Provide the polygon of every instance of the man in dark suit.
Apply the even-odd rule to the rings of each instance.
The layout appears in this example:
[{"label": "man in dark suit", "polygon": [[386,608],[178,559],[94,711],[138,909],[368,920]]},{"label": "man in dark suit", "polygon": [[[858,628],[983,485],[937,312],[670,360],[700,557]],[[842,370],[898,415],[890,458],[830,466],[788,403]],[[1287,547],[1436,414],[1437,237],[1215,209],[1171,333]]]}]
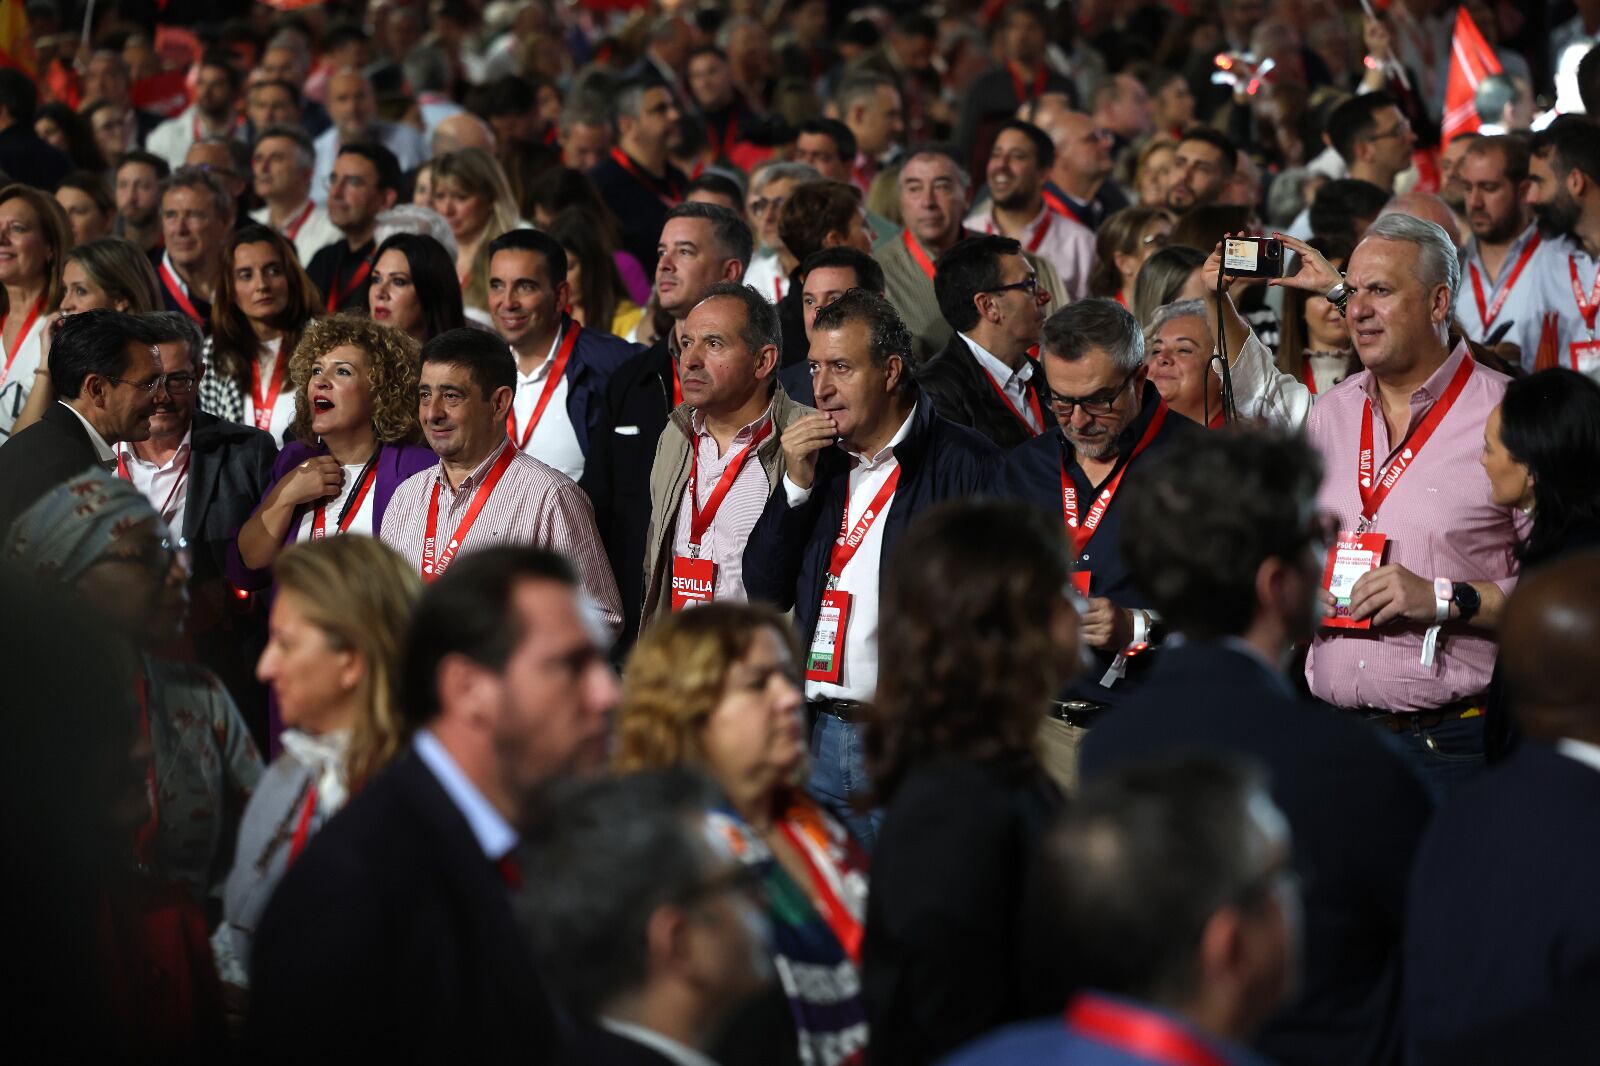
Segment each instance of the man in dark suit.
[{"label": "man in dark suit", "polygon": [[1028,353],[1038,345],[1050,294],[1041,287],[1017,240],[999,236],[979,236],[960,241],[937,260],[934,287],[941,313],[955,332],[946,347],[918,370],[917,379],[941,415],[977,430],[1006,452],[1047,431],[1049,392],[1039,365]]},{"label": "man in dark suit", "polygon": [[672,1066],[703,1061],[701,1049],[731,1011],[772,977],[760,932],[767,919],[752,895],[759,873],[713,845],[705,815],[723,802],[698,772],[673,769],[608,778],[566,791],[540,819],[528,842],[529,869],[560,871],[557,876],[531,878],[525,896],[536,957],[581,1026],[562,1061],[573,1066]]},{"label": "man in dark suit", "polygon": [[69,158],[37,135],[34,126],[37,103],[37,91],[32,81],[18,69],[0,69],[0,170],[12,181],[25,183],[50,192],[73,167]]},{"label": "man in dark suit", "polygon": [[1269,770],[1273,798],[1289,820],[1295,841],[1294,866],[1304,886],[1305,974],[1300,994],[1287,1002],[1255,1039],[1258,1051],[1282,1062],[1399,1064],[1405,1015],[1399,1010],[1402,920],[1410,863],[1432,809],[1425,789],[1381,738],[1296,694],[1285,677],[1285,663],[1294,644],[1309,637],[1318,620],[1317,594],[1329,540],[1314,510],[1322,463],[1302,441],[1253,431],[1236,435],[1207,434],[1151,459],[1140,480],[1127,488],[1120,549],[1133,579],[1182,640],[1164,650],[1141,689],[1099,720],[1083,742],[1081,770],[1087,783],[1108,770],[1194,749],[1248,756]]},{"label": "man in dark suit", "polygon": [[867,787],[859,730],[865,704],[876,691],[878,602],[889,559],[916,514],[943,500],[980,494],[991,486],[1001,460],[997,448],[978,434],[941,418],[921,395],[910,373],[913,344],[909,330],[886,298],[853,289],[816,314],[811,356],[818,413],[793,421],[782,436],[787,471],[753,529],[742,560],[748,596],[794,612],[797,629],[808,646],[805,690],[816,721],[812,739],[814,762],[809,787],[870,848],[877,819],[863,816],[852,803]]},{"label": "man in dark suit", "polygon": [[620,248],[634,255],[647,269],[655,264],[658,240],[669,211],[681,202],[688,179],[670,160],[669,147],[675,141],[682,115],[672,91],[664,86],[633,82],[620,87],[616,96],[618,144],[588,175],[616,217]]},{"label": "man in dark suit", "polygon": [[[262,920],[253,959],[251,1045],[270,1053],[315,1047],[320,1057],[480,1060],[507,1054],[548,1062],[565,1040],[566,1019],[553,1004],[513,914],[510,897],[524,877],[515,852],[541,791],[559,776],[597,772],[606,763],[609,713],[618,690],[579,598],[575,575],[566,560],[540,549],[507,547],[465,555],[425,592],[412,624],[406,656],[402,708],[411,748],[369,784],[314,837],[277,890]],[[560,877],[562,872],[539,868],[531,876]]]},{"label": "man in dark suit", "polygon": [[1424,839],[1413,874],[1406,939],[1406,1007],[1413,1062],[1420,1065],[1499,1062],[1592,1063],[1600,1037],[1600,916],[1600,853],[1590,843],[1600,810],[1600,663],[1594,652],[1600,637],[1600,556],[1590,553],[1570,557],[1526,575],[1508,602],[1499,629],[1502,667],[1511,709],[1525,738],[1508,760],[1443,806]]},{"label": "man in dark suit", "polygon": [[117,473],[138,486],[187,548],[189,560],[189,613],[185,631],[197,657],[224,681],[262,750],[268,750],[268,711],[265,688],[256,681],[255,667],[265,642],[265,612],[260,597],[238,597],[226,576],[225,561],[230,543],[268,489],[277,449],[270,435],[252,427],[218,418],[196,409],[198,382],[205,371],[202,336],[194,322],[179,312],[159,312],[142,317],[157,339],[167,386],[157,397],[148,440],[118,447]]},{"label": "man in dark suit", "polygon": [[581,484],[595,508],[595,517],[622,600],[624,624],[612,654],[620,660],[637,636],[644,597],[644,561],[648,553],[647,534],[652,506],[648,484],[656,447],[672,411],[682,400],[676,373],[676,340],[672,334],[715,283],[741,280],[753,252],[753,235],[744,220],[724,206],[690,201],[671,210],[660,232],[661,251],[655,275],[659,305],[672,319],[671,329],[648,348],[619,366],[609,379],[596,424],[591,428]]},{"label": "man in dark suit", "polygon": [[120,442],[148,439],[152,415],[166,385],[153,330],[136,316],[109,310],[96,310],[66,317],[55,335],[49,359],[51,383],[58,399],[37,422],[11,438],[0,450],[0,533],[50,488],[96,463],[111,470],[117,457],[113,447]]}]

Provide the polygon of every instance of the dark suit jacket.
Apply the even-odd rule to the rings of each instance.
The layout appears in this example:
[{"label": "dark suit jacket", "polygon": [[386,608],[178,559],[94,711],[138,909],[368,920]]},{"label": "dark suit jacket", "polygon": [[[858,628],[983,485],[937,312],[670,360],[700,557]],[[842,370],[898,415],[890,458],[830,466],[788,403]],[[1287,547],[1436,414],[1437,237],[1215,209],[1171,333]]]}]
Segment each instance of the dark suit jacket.
[{"label": "dark suit jacket", "polygon": [[[593,436],[607,427],[606,393],[612,376],[644,349],[609,333],[585,327],[580,333],[564,375],[568,385],[566,408],[580,447],[587,458]],[[563,331],[575,328],[571,318],[564,315]]]},{"label": "dark suit jacket", "polygon": [[1299,1064],[1400,1063],[1404,1018],[1399,1009],[1403,910],[1410,865],[1432,810],[1427,793],[1400,758],[1369,728],[1296,696],[1286,679],[1238,648],[1212,643],[1185,644],[1165,649],[1142,687],[1090,729],[1080,754],[1080,770],[1086,780],[1113,768],[1197,748],[1239,754],[1261,763],[1270,774],[1273,797],[1291,823],[1295,868],[1303,883],[1305,962],[1302,992],[1269,1022],[1256,1041],[1256,1048],[1272,1060]]},{"label": "dark suit jacket", "polygon": [[1415,1063],[1424,1066],[1462,1061],[1486,1035],[1539,1032],[1550,1047],[1565,1046],[1565,1054],[1550,1057],[1522,1055],[1499,1061],[1550,1062],[1595,1061],[1600,980],[1600,850],[1592,845],[1600,814],[1600,771],[1561,753],[1551,745],[1525,738],[1507,761],[1459,793],[1441,809],[1427,833],[1413,872],[1406,935],[1406,1013]]},{"label": "dark suit jacket", "polygon": [[409,751],[362,790],[315,836],[277,889],[262,919],[254,950],[249,1044],[266,1062],[310,1047],[328,1061],[486,1061],[497,1053],[529,1062],[548,1062],[564,1039],[565,1019],[553,1006],[532,961],[526,937],[513,918],[509,892],[453,801],[421,759]]},{"label": "dark suit jacket", "polygon": [[100,461],[89,435],[76,415],[59,402],[50,404],[39,421],[11,437],[0,449],[0,541],[15,520],[50,489]]},{"label": "dark suit jacket", "polygon": [[[831,549],[838,536],[847,496],[851,460],[841,448],[829,446],[819,456],[811,494],[803,505],[790,508],[783,483],[777,484],[748,540],[743,559],[745,585],[750,600],[770,602],[785,611],[793,609],[797,631],[808,640],[815,627]],[[976,496],[990,490],[1001,459],[993,445],[978,434],[939,417],[925,398],[918,400],[911,430],[894,453],[903,470],[883,529],[881,578],[886,578],[893,551],[915,515],[945,499]]]},{"label": "dark suit jacket", "polygon": [[[951,421],[974,429],[992,441],[1005,453],[1038,436],[1019,420],[996,391],[962,336],[956,332],[942,350],[916,370],[916,377],[924,391],[933,401],[938,412]],[[1036,361],[1028,359],[1034,370],[1026,387],[1038,400],[1045,432],[1052,428],[1049,412],[1049,390],[1045,382],[1042,368]]]},{"label": "dark suit jacket", "polygon": [[870,1066],[931,1063],[985,1032],[1028,1015],[1032,999],[1024,964],[1026,931],[1022,916],[1027,875],[1039,842],[1064,801],[1057,787],[1031,756],[984,761],[950,760],[914,768],[890,799],[875,847],[863,947],[863,990],[872,1040],[867,1053]]},{"label": "dark suit jacket", "polygon": [[608,156],[587,173],[616,217],[621,248],[634,256],[648,275],[653,276],[657,258],[658,243],[669,207],[666,201],[680,199],[688,179],[678,168],[668,163],[664,181],[658,181],[633,160],[634,168],[644,179],[637,178]]},{"label": "dark suit jacket", "polygon": [[593,424],[581,485],[594,507],[596,523],[621,595],[625,622],[613,654],[624,656],[638,630],[644,595],[644,572],[651,507],[649,479],[658,440],[666,427],[673,404],[673,368],[665,337],[630,358],[609,377],[602,404],[595,405],[597,422]]},{"label": "dark suit jacket", "polygon": [[270,435],[257,429],[195,411],[190,440],[191,455],[182,532],[191,556],[189,632],[198,658],[223,681],[258,740],[265,734],[266,693],[255,677],[255,665],[265,641],[264,605],[253,600],[236,598],[227,574],[227,558],[237,531],[265,493],[277,451]]},{"label": "dark suit jacket", "polygon": [[574,1033],[571,1041],[558,1061],[559,1066],[675,1066],[672,1060],[652,1049],[628,1037],[596,1025],[582,1025]]},{"label": "dark suit jacket", "polygon": [[0,169],[10,180],[34,186],[48,193],[53,191],[62,178],[73,168],[68,156],[39,137],[30,124],[17,122],[0,132]]}]

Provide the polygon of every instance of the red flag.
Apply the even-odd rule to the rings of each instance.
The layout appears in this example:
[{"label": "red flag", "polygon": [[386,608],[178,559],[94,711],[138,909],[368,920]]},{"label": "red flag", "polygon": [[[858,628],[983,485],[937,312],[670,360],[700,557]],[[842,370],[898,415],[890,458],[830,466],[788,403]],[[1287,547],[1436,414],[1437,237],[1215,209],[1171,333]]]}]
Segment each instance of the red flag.
[{"label": "red flag", "polygon": [[1475,106],[1475,94],[1478,86],[1485,77],[1502,72],[1499,61],[1463,5],[1459,10],[1453,32],[1444,119],[1442,126],[1442,141],[1445,146],[1456,136],[1478,130],[1481,124]]}]

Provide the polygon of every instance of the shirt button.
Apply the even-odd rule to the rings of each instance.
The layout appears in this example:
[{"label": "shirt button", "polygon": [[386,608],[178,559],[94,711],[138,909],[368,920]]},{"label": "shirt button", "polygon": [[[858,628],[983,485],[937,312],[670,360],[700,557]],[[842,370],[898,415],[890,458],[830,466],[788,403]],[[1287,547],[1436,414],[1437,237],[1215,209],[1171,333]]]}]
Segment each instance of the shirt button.
[{"label": "shirt button", "polygon": [[1366,665],[1365,660],[1358,660],[1358,668],[1364,670]]}]

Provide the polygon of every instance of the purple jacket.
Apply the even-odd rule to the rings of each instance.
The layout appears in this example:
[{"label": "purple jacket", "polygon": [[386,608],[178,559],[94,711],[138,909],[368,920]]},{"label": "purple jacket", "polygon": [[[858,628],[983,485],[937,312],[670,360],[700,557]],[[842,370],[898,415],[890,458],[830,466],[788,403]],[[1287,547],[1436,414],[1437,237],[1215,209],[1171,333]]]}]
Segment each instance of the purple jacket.
[{"label": "purple jacket", "polygon": [[[383,516],[397,487],[410,476],[435,464],[438,460],[434,452],[424,444],[384,444],[380,448],[373,491],[374,529],[380,529]],[[226,563],[228,577],[236,589],[254,591],[267,588],[271,584],[270,569],[251,569],[244,564],[239,553],[236,534],[233,543],[229,545]],[[326,447],[294,441],[285,446],[278,456],[264,498],[299,462],[327,453]],[[285,537],[285,545],[293,543],[299,531],[302,508],[297,508]]]}]

